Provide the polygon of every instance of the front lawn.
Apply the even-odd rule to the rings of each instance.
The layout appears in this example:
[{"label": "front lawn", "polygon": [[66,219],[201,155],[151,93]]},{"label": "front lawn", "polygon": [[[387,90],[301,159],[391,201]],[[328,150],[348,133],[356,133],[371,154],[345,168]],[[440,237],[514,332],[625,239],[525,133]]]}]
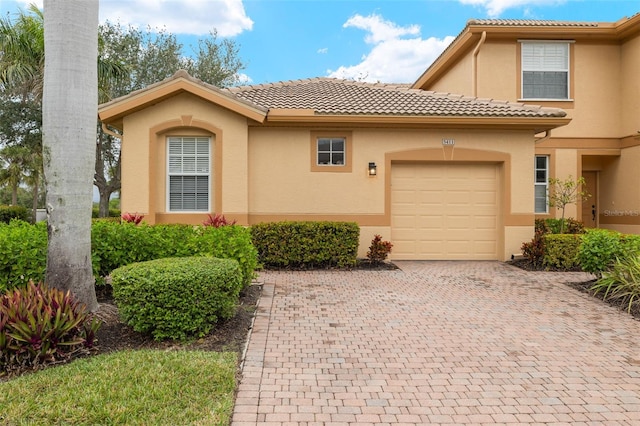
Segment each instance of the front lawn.
[{"label": "front lawn", "polygon": [[81,425],[112,424],[147,425],[151,424],[184,425],[189,424],[228,425],[232,416],[237,362],[237,354],[229,352],[192,351],[182,350],[139,350],[135,351],[120,351],[77,360],[69,364],[22,376],[0,384],[0,423],[13,425],[42,424],[66,424]]}]

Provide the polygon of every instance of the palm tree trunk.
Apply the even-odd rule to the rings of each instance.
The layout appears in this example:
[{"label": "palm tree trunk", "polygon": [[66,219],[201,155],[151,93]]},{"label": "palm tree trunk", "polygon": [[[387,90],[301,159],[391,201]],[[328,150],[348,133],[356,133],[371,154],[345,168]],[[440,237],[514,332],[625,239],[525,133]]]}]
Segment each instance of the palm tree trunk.
[{"label": "palm tree trunk", "polygon": [[46,281],[53,287],[70,291],[93,312],[97,306],[91,260],[91,229],[92,187],[95,158],[96,123],[98,102],[97,77],[98,0],[44,0],[45,65],[43,100],[43,152],[47,194],[46,201],[49,240],[47,258]]}]

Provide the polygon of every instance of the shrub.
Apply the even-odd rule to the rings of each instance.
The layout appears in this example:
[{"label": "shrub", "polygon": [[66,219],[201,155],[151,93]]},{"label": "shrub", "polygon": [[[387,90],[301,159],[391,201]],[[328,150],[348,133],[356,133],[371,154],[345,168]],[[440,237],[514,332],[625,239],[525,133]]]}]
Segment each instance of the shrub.
[{"label": "shrub", "polygon": [[203,223],[204,226],[212,226],[216,228],[223,226],[228,226],[236,224],[236,219],[230,222],[226,219],[224,215],[220,214],[214,214],[214,216],[208,214],[206,219]]},{"label": "shrub", "polygon": [[230,318],[234,313],[242,283],[242,278],[238,263],[230,259],[219,259],[207,257],[190,257],[159,259],[125,266],[112,271],[113,294],[122,319],[138,332],[151,333],[155,339],[174,339],[183,340],[189,337],[202,337],[208,333],[219,319]]},{"label": "shrub", "polygon": [[540,229],[536,229],[533,239],[529,242],[522,243],[521,249],[524,257],[532,266],[536,267],[541,267],[544,257],[545,252],[544,241],[543,237],[545,235],[544,231]]},{"label": "shrub", "polygon": [[[119,221],[121,216],[121,212],[119,209],[110,207],[109,210],[108,217],[111,218],[117,218]],[[92,218],[97,219],[95,218],[99,218],[99,207],[95,206],[97,207],[93,207],[92,212]]]},{"label": "shrub", "polygon": [[8,224],[15,219],[27,222],[30,220],[30,213],[25,207],[19,206],[12,206],[0,205],[0,223]]},{"label": "shrub", "polygon": [[[549,218],[545,219],[536,219],[536,229],[540,229],[546,234],[559,234],[563,233],[568,234],[581,234],[585,232],[584,224],[583,223],[572,218],[562,219]],[[563,230],[564,228],[564,232],[560,232]]]},{"label": "shrub", "polygon": [[79,304],[69,293],[31,282],[26,287],[10,290],[0,297],[0,369],[6,371],[12,369],[30,367],[64,360],[92,348],[96,341],[95,334],[101,324],[96,320],[90,318],[83,305]]},{"label": "shrub", "polygon": [[231,226],[213,227],[192,227],[193,236],[185,249],[192,255],[203,255],[225,259],[232,259],[237,261],[241,270],[243,288],[248,287],[255,276],[255,270],[258,265],[258,253],[252,242],[251,232],[250,229],[236,225]]},{"label": "shrub", "polygon": [[623,250],[623,246],[621,242],[621,234],[617,232],[604,229],[590,229],[583,235],[581,244],[578,251],[578,260],[581,267],[585,272],[589,272],[601,277],[603,272],[609,270],[613,265],[615,259],[621,257]]},{"label": "shrub", "polygon": [[557,269],[568,270],[576,268],[578,265],[577,255],[579,247],[581,243],[581,236],[573,234],[548,234],[543,236],[544,253],[542,263],[543,267]]},{"label": "shrub", "polygon": [[367,257],[371,263],[376,264],[382,263],[387,257],[391,250],[393,246],[392,242],[386,241],[382,241],[381,235],[376,234],[373,239],[367,253]]},{"label": "shrub", "polygon": [[31,279],[35,282],[44,281],[46,266],[47,244],[47,230],[45,222],[40,222],[34,225],[18,220],[14,220],[9,224],[0,223],[0,292],[20,286],[25,286]]},{"label": "shrub", "polygon": [[356,264],[359,239],[359,226],[353,222],[312,222],[299,221],[295,222],[276,222],[253,225],[251,229],[253,243],[258,251],[258,260],[267,267],[284,268],[288,267],[301,268],[326,267],[347,267]]},{"label": "shrub", "polygon": [[602,276],[591,289],[597,295],[603,293],[603,300],[618,300],[627,307],[629,313],[636,302],[640,299],[640,256],[636,254],[624,257],[615,261],[611,270],[607,272],[603,272]]}]

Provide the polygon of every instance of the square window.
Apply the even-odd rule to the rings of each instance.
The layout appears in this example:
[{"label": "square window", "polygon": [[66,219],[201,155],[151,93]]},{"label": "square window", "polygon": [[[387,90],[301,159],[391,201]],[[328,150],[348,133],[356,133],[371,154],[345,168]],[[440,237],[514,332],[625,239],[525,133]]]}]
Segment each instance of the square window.
[{"label": "square window", "polygon": [[313,172],[352,172],[351,155],[352,144],[351,139],[351,132],[346,131],[328,132],[312,131],[310,144],[311,164],[310,170]]}]

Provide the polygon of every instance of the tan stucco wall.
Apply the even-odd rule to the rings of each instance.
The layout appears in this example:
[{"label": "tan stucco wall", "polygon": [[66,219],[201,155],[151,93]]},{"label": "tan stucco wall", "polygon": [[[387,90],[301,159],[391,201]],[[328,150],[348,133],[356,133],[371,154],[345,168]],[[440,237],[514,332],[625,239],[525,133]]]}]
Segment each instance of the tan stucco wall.
[{"label": "tan stucco wall", "polygon": [[[354,129],[350,131],[353,156],[352,173],[315,172],[310,169],[312,131],[296,128],[251,128],[249,148],[249,215],[252,222],[289,219],[339,220],[356,221],[361,224],[361,238],[360,255],[364,256],[374,234],[379,233],[388,239],[391,233],[390,212],[387,204],[390,188],[386,178],[389,173],[386,157],[390,155],[402,157],[402,153],[433,149],[437,154],[428,161],[455,160],[464,158],[455,154],[468,150],[478,150],[479,156],[464,157],[465,161],[481,160],[483,155],[489,158],[508,158],[505,169],[510,175],[503,178],[503,187],[500,191],[504,196],[502,235],[503,247],[498,252],[505,259],[518,252],[523,241],[530,239],[533,233],[533,162],[534,148],[532,134],[525,132],[502,132],[445,130]],[[366,173],[368,162],[376,162],[378,169],[377,177],[369,177]],[[442,138],[455,139],[455,147],[448,153],[442,146]],[[410,161],[415,157],[411,154],[402,161]],[[337,135],[344,130],[335,130]]]},{"label": "tan stucco wall", "polygon": [[623,155],[614,159],[607,161],[607,167],[600,174],[600,203],[599,216],[601,227],[629,233],[640,233],[640,185],[640,146],[623,149]]},{"label": "tan stucco wall", "polygon": [[640,35],[625,42],[621,48],[621,72],[622,102],[621,110],[622,122],[622,135],[636,135],[640,128]]},{"label": "tan stucco wall", "polygon": [[438,92],[452,92],[452,88],[456,88],[452,93],[460,94],[471,95],[472,91],[472,81],[471,77],[472,73],[472,63],[471,56],[465,56],[448,70],[440,79],[429,87],[428,90],[432,90]]},{"label": "tan stucco wall", "polygon": [[[214,192],[216,196],[210,202],[212,211],[225,214],[246,221],[246,214],[248,207],[247,181],[248,177],[247,150],[248,137],[247,120],[239,115],[187,94],[182,94],[127,116],[124,120],[125,131],[122,146],[122,174],[123,190],[121,196],[122,212],[140,212],[146,215],[145,219],[150,223],[179,220],[174,217],[180,216],[182,221],[189,223],[201,223],[206,217],[205,213],[173,213],[171,218],[166,215],[166,153],[165,138],[169,135],[198,135],[211,136],[214,143],[211,152],[213,158],[211,186],[219,190]],[[218,197],[224,193],[223,199]]]},{"label": "tan stucco wall", "polygon": [[[517,62],[513,60],[517,55],[516,44],[503,41],[488,41],[481,47],[477,56],[478,84],[478,89],[477,96],[483,98],[516,101],[519,95],[515,88],[515,77],[517,73]],[[513,82],[511,85],[506,82]]]}]

